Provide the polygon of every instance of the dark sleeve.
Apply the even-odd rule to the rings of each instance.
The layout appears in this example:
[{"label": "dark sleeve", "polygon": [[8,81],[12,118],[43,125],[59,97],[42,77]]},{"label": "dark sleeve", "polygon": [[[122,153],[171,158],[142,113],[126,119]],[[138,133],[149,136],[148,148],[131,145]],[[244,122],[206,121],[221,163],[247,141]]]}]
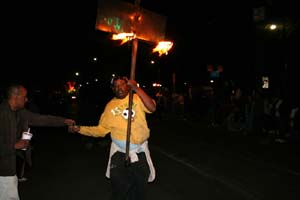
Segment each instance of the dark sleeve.
[{"label": "dark sleeve", "polygon": [[[7,148],[5,144],[4,138],[5,136],[4,137],[5,131],[6,129],[2,130],[0,130],[0,159],[3,157],[1,156],[5,154],[4,153],[8,150],[6,150]],[[1,109],[0,116],[0,126],[3,127],[7,127],[4,125],[6,125],[5,123],[6,121],[2,111]]]},{"label": "dark sleeve", "polygon": [[66,118],[58,116],[48,115],[42,115],[38,113],[34,113],[28,110],[25,109],[21,111],[21,115],[23,120],[26,120],[29,126],[35,126],[54,127],[60,127],[65,126],[64,120],[66,119]]},{"label": "dark sleeve", "polygon": [[[2,159],[4,155],[6,155],[11,154],[14,148],[14,144],[16,140],[16,137],[14,133],[16,132],[16,121],[12,119],[13,115],[10,114],[8,110],[2,109],[0,111],[0,128],[1,126],[0,133],[0,160]],[[0,162],[1,164],[1,160]],[[1,165],[0,167],[1,169]]]}]

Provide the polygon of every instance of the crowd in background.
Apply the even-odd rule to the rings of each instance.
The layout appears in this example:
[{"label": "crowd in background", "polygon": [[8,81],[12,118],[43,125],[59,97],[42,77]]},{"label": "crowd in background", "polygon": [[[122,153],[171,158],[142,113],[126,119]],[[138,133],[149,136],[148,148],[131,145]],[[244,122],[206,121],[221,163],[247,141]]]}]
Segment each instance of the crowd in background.
[{"label": "crowd in background", "polygon": [[211,127],[216,127],[223,126],[227,131],[239,133],[245,135],[259,135],[272,137],[275,142],[300,142],[300,131],[299,127],[300,121],[299,100],[297,96],[289,95],[279,88],[265,89],[258,87],[251,89],[237,86],[229,87],[225,84],[211,84],[211,86],[203,86],[201,90],[191,91],[191,87],[180,91],[171,91],[165,88],[161,88],[154,94],[158,105],[156,113],[156,119],[162,120],[171,115],[184,120],[201,116],[202,119],[206,117]]}]

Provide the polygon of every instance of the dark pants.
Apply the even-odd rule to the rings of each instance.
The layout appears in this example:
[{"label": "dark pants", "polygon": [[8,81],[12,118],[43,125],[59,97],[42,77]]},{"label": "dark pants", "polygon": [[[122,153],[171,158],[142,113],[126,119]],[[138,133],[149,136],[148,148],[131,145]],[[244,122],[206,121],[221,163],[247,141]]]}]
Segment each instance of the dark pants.
[{"label": "dark pants", "polygon": [[150,170],[146,158],[145,153],[138,153],[139,161],[132,163],[128,165],[125,164],[125,153],[117,152],[111,158],[110,174],[112,191],[112,200],[146,200],[146,189],[150,172]]},{"label": "dark pants", "polygon": [[17,150],[16,164],[17,170],[17,175],[18,179],[20,179],[24,178],[25,174],[29,171],[32,166],[32,147],[30,146],[25,150]]}]

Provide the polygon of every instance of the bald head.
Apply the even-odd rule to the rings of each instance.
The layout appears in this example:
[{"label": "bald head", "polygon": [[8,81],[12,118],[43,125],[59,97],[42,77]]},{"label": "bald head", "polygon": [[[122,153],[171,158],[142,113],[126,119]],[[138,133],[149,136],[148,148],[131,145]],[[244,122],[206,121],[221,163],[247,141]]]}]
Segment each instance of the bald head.
[{"label": "bald head", "polygon": [[28,101],[27,96],[27,90],[23,85],[15,84],[9,87],[7,91],[7,99],[12,110],[16,110],[24,108],[27,101]]}]

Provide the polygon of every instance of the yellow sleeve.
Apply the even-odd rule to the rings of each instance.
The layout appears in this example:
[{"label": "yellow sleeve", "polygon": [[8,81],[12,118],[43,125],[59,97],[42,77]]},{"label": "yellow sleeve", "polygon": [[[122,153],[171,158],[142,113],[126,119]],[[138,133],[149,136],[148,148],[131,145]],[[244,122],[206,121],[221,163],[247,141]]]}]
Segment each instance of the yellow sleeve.
[{"label": "yellow sleeve", "polygon": [[80,130],[79,133],[83,135],[95,137],[103,137],[110,132],[110,130],[104,127],[100,124],[97,126],[80,126]]},{"label": "yellow sleeve", "polygon": [[95,137],[104,137],[106,135],[111,132],[110,128],[109,128],[107,116],[104,111],[101,117],[97,126],[80,126],[80,129],[79,133],[83,135]]}]

